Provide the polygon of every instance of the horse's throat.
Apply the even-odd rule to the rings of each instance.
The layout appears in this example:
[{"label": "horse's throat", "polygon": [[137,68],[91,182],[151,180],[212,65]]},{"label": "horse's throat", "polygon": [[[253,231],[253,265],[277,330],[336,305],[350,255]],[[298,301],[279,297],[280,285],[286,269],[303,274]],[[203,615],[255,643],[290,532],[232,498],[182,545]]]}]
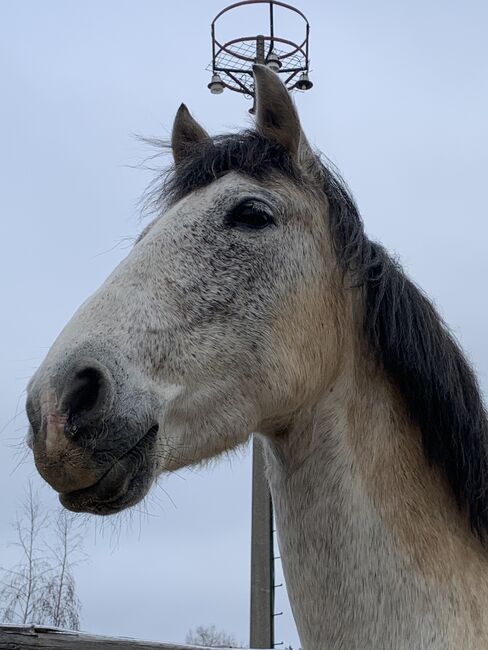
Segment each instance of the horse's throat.
[{"label": "horse's throat", "polygon": [[[488,557],[481,556],[481,547],[454,506],[441,477],[431,470],[423,458],[416,432],[403,427],[405,423],[389,387],[377,387],[377,400],[371,401],[371,392],[352,403],[350,399],[341,401],[340,391],[297,421],[294,429],[278,439],[267,438],[268,476],[272,493],[282,561],[291,603],[304,650],[347,648],[351,650],[426,648],[479,648],[480,639],[488,639],[488,634],[476,609],[478,601],[488,606]],[[469,564],[469,575],[458,565]],[[479,577],[485,575],[485,588]]]}]

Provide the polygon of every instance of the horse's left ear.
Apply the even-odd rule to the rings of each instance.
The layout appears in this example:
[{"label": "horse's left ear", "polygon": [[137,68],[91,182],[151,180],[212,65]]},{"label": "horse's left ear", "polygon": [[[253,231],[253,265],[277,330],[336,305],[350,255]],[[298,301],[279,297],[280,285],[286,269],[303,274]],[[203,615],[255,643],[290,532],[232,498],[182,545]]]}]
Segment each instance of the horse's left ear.
[{"label": "horse's left ear", "polygon": [[253,68],[256,99],[256,130],[264,136],[281,144],[287,149],[292,157],[297,158],[301,139],[301,127],[296,109],[288,91],[277,75],[266,66],[255,64]]},{"label": "horse's left ear", "polygon": [[208,134],[192,116],[185,104],[181,104],[176,114],[173,126],[171,142],[173,157],[176,164],[181,163],[191,150],[192,146],[211,138]]}]

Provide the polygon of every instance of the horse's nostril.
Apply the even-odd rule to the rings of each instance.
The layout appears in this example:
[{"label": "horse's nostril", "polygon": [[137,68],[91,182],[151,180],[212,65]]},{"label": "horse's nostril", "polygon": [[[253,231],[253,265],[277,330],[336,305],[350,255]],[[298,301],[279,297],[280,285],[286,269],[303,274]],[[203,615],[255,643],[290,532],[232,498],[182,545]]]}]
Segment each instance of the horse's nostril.
[{"label": "horse's nostril", "polygon": [[65,398],[69,411],[71,415],[76,414],[82,411],[91,411],[97,403],[101,390],[101,385],[103,382],[103,376],[96,368],[87,368],[77,373],[69,390],[69,394]]},{"label": "horse's nostril", "polygon": [[69,429],[71,433],[76,433],[78,425],[97,425],[102,418],[105,411],[110,405],[112,394],[112,381],[107,369],[95,362],[80,368],[76,372],[63,388],[61,399],[61,410],[67,414],[70,424]]}]

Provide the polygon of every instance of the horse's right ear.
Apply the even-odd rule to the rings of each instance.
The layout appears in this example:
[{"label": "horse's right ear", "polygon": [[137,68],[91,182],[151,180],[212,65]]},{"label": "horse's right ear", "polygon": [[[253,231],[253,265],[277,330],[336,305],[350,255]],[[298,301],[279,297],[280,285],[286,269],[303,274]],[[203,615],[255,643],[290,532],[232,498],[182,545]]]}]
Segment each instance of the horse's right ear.
[{"label": "horse's right ear", "polygon": [[182,162],[191,150],[193,146],[199,143],[211,139],[208,134],[191,115],[185,104],[181,104],[176,114],[172,130],[171,145],[175,164]]},{"label": "horse's right ear", "polygon": [[270,70],[267,66],[254,64],[253,68],[256,98],[256,130],[267,138],[279,142],[289,153],[293,157],[298,157],[301,138],[301,128],[297,112],[290,94],[276,73]]}]

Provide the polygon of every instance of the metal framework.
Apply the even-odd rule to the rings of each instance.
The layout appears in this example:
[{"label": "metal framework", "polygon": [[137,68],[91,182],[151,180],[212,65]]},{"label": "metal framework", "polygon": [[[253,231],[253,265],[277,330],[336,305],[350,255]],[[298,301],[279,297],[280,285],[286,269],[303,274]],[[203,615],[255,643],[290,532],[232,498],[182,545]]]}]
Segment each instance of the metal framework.
[{"label": "metal framework", "polygon": [[[241,93],[250,98],[254,97],[252,66],[255,63],[265,64],[283,77],[283,82],[289,90],[307,90],[313,85],[308,76],[309,70],[309,38],[310,26],[304,14],[293,6],[277,0],[245,0],[230,5],[217,14],[211,24],[212,52],[212,60],[207,69],[212,72],[212,79],[208,86],[212,93],[219,94],[226,88],[232,91]],[[220,26],[222,16],[239,8],[252,5],[269,5],[269,13],[267,33],[236,37],[224,41],[216,34],[221,31]],[[297,42],[276,34],[275,24],[276,20],[275,11],[277,7],[289,12],[294,12],[301,20],[303,24],[302,40]]]}]

